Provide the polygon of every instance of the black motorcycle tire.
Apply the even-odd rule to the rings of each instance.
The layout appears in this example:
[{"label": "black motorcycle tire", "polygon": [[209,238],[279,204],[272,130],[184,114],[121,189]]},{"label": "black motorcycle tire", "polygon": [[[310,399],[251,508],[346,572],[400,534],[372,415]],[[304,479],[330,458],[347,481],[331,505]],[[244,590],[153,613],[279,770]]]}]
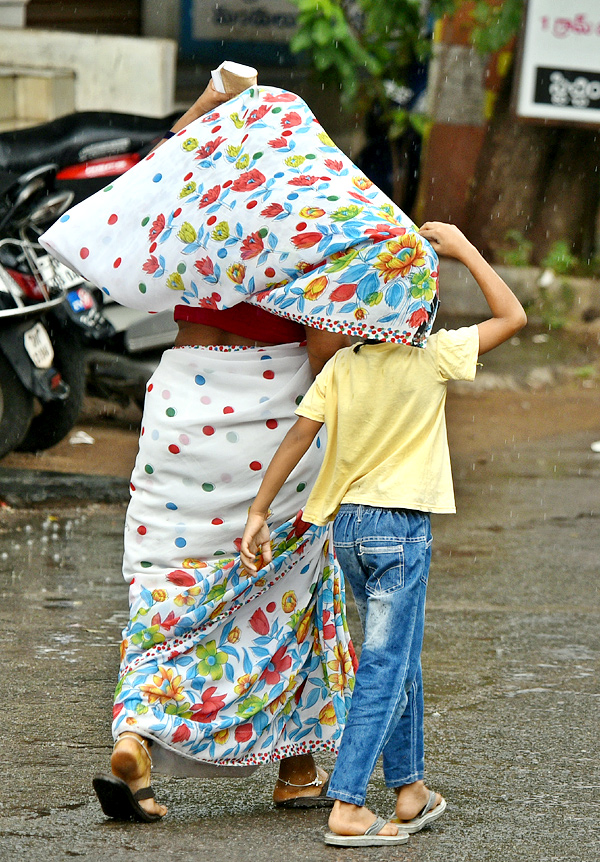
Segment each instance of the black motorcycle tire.
[{"label": "black motorcycle tire", "polygon": [[0,458],[19,447],[26,435],[33,415],[33,396],[22,384],[7,359],[0,352]]},{"label": "black motorcycle tire", "polygon": [[33,418],[24,438],[16,448],[20,451],[31,452],[45,450],[57,444],[66,436],[76,423],[82,408],[86,385],[86,354],[78,332],[73,327],[58,321],[46,323],[54,351],[54,365],[70,388],[69,394],[65,400],[45,402],[41,405],[41,409]]}]

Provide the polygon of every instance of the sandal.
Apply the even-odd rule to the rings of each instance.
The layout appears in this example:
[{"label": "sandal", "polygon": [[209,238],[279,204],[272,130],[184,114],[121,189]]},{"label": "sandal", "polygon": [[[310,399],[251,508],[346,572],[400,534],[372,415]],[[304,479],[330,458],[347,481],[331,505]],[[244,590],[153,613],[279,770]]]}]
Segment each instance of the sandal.
[{"label": "sandal", "polygon": [[[105,815],[116,820],[123,821],[132,819],[144,822],[155,822],[161,819],[163,815],[147,811],[144,807],[139,804],[140,800],[156,798],[151,785],[133,792],[124,780],[112,774],[102,774],[94,775],[92,784]],[[150,743],[146,740],[140,739],[135,733],[122,733],[115,743],[115,747],[124,737],[132,738],[142,747],[151,764],[151,757],[147,747]]]},{"label": "sandal", "polygon": [[408,833],[413,834],[421,830],[427,825],[435,820],[443,814],[446,808],[446,800],[442,797],[440,803],[435,806],[436,798],[436,791],[430,791],[428,802],[415,817],[407,821],[400,820],[397,816],[390,817],[390,822],[394,823]]},{"label": "sandal", "polygon": [[321,788],[318,796],[299,796],[284,800],[274,802],[275,807],[281,809],[302,809],[329,808],[333,807],[334,799],[326,796],[329,785],[329,778],[323,783],[321,783],[318,773],[312,782],[300,785],[278,778],[278,781],[287,786],[301,788],[313,786]]},{"label": "sandal", "polygon": [[327,844],[349,847],[360,846],[373,846],[396,845],[407,843],[409,839],[408,833],[404,831],[400,831],[395,835],[391,836],[381,835],[378,834],[388,821],[381,817],[377,817],[371,826],[367,828],[362,835],[343,835],[331,832],[326,832],[324,836],[324,842]]}]

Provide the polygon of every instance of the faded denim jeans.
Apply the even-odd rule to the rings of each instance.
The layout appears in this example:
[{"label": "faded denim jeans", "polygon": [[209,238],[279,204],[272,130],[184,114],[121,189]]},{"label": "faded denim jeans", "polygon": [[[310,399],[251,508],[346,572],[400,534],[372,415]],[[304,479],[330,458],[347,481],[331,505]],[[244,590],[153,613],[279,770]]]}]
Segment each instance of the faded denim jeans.
[{"label": "faded denim jeans", "polygon": [[341,506],[334,524],[334,543],[337,557],[346,580],[351,586],[364,630],[364,640],[352,700],[335,767],[330,781],[328,796],[357,805],[364,805],[368,784],[379,755],[383,753],[383,766],[386,785],[395,788],[424,778],[423,695],[420,657],[423,637],[426,590],[431,554],[430,514],[419,511],[381,508],[347,503]]}]

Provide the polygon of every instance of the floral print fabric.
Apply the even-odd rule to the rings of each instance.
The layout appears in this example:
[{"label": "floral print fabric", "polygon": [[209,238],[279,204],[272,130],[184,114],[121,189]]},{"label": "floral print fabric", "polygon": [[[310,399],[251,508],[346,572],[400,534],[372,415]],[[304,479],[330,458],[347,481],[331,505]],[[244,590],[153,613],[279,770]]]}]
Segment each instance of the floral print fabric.
[{"label": "floral print fabric", "polygon": [[114,706],[113,736],[130,729],[157,742],[152,757],[159,770],[167,752],[180,760],[176,773],[186,774],[180,763],[197,761],[225,766],[250,766],[320,749],[337,750],[354,681],[353,652],[346,625],[343,580],[330,545],[330,528],[305,524],[299,516],[320,465],[324,444],[321,435],[294,471],[275,501],[271,523],[275,559],[249,580],[240,568],[238,549],[248,509],[271,457],[295,418],[293,410],[312,381],[305,349],[297,344],[266,348],[180,348],[167,351],[148,386],[139,451],[132,479],[125,533],[124,577],[130,582],[130,620],[123,634],[121,671]]},{"label": "floral print fabric", "polygon": [[336,147],[303,100],[289,91],[256,86],[188,126],[111,185],[65,214],[42,238],[42,244],[122,304],[157,311],[183,304],[214,309],[228,308],[244,300],[259,304],[269,311],[313,327],[420,346],[424,345],[437,309],[438,262],[434,251],[409,219]]}]

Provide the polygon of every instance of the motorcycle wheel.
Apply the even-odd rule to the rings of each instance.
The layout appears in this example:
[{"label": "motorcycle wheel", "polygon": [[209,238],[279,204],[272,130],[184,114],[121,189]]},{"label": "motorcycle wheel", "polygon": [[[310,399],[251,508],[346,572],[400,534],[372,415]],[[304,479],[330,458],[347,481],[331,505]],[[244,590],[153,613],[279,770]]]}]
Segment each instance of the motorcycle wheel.
[{"label": "motorcycle wheel", "polygon": [[10,364],[2,354],[0,354],[0,458],[19,447],[27,432],[33,415],[33,396],[21,383]]},{"label": "motorcycle wheel", "polygon": [[75,425],[81,410],[85,393],[86,379],[86,363],[85,350],[80,340],[78,332],[71,327],[53,321],[46,324],[54,349],[54,365],[70,388],[69,396],[63,401],[51,401],[42,404],[40,412],[35,415],[23,440],[16,448],[20,451],[33,452],[47,449],[59,443]]}]

